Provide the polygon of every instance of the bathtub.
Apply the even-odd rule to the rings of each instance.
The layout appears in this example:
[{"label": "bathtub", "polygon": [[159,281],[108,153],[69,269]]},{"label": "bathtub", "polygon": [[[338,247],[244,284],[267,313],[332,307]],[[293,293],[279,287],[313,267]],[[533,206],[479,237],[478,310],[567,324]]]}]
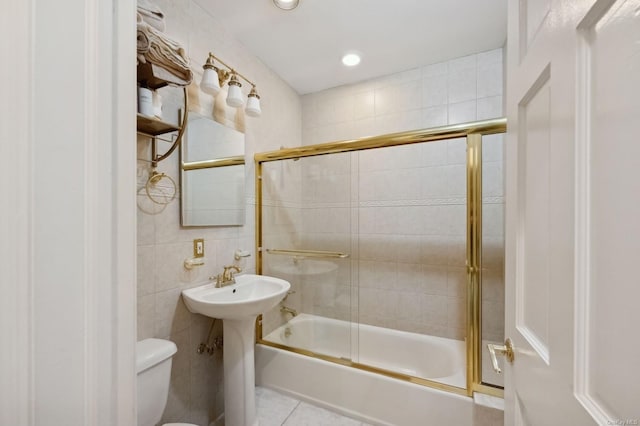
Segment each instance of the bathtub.
[{"label": "bathtub", "polygon": [[[451,424],[471,426],[473,401],[469,397],[378,374],[373,372],[303,355],[264,344],[258,344],[256,350],[256,381],[258,385],[269,387],[373,424],[388,425],[432,425]],[[265,341],[298,348],[355,363],[462,388],[466,385],[465,343],[455,340],[351,323],[307,314],[301,314],[264,337]]]}]

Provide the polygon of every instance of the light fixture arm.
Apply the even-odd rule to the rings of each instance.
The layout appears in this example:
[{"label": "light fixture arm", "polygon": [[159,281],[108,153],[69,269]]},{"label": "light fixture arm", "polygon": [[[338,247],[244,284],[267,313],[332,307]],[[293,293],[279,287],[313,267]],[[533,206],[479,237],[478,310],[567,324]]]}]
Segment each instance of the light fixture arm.
[{"label": "light fixture arm", "polygon": [[254,87],[256,86],[256,84],[243,75],[210,52],[209,51],[209,56],[207,60],[207,64],[211,64],[213,68],[213,60],[215,60],[221,64],[228,69],[228,71],[223,69],[217,68],[218,77],[220,85],[222,86],[230,76],[231,74],[235,74],[241,78]]}]

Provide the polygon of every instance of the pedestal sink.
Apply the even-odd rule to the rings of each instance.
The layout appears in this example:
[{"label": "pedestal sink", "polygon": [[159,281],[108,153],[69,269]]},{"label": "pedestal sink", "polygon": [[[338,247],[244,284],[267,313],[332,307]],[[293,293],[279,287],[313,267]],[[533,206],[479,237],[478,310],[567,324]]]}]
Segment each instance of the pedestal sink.
[{"label": "pedestal sink", "polygon": [[255,374],[254,351],[255,322],[258,315],[269,310],[278,304],[285,296],[290,287],[289,282],[277,278],[259,275],[246,274],[235,277],[236,283],[217,289],[214,284],[210,283],[186,290],[182,292],[185,303],[190,311],[196,313],[223,320],[224,346],[223,350],[224,372],[225,424],[232,426],[258,426],[255,410]]}]

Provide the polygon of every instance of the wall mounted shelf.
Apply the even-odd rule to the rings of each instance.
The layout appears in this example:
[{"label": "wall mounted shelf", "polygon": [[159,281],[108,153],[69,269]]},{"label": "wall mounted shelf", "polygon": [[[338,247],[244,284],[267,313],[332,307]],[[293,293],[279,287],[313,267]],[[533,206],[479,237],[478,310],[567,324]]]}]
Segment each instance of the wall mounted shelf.
[{"label": "wall mounted shelf", "polygon": [[178,85],[178,80],[167,71],[159,66],[148,63],[140,63],[137,67],[137,82],[153,90],[155,90],[164,87],[170,84]]},{"label": "wall mounted shelf", "polygon": [[[188,104],[187,87],[183,85],[184,106],[181,123],[177,125],[171,124],[158,119],[137,114],[137,132],[152,139],[152,152],[151,165],[155,169],[158,163],[168,157],[179,145],[183,136],[187,121],[188,111]],[[180,85],[170,73],[161,67],[146,63],[148,64],[139,64],[137,68],[137,79],[141,86],[147,87],[154,90],[170,85]],[[161,155],[157,153],[157,136],[172,132],[178,132],[176,137],[172,145],[165,153]]]},{"label": "wall mounted shelf", "polygon": [[137,129],[138,133],[148,136],[152,137],[180,130],[180,127],[170,123],[165,122],[156,118],[148,117],[137,113]]}]

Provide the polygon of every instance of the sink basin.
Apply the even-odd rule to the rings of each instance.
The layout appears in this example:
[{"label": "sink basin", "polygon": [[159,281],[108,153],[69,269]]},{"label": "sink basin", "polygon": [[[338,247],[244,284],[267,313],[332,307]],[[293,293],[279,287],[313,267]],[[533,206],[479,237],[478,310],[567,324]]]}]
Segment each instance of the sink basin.
[{"label": "sink basin", "polygon": [[214,282],[182,291],[184,301],[190,311],[214,318],[225,319],[241,319],[254,317],[271,309],[283,299],[290,288],[290,283],[284,280],[272,277],[260,275],[247,274],[235,276],[236,283],[220,288],[216,288]]}]

